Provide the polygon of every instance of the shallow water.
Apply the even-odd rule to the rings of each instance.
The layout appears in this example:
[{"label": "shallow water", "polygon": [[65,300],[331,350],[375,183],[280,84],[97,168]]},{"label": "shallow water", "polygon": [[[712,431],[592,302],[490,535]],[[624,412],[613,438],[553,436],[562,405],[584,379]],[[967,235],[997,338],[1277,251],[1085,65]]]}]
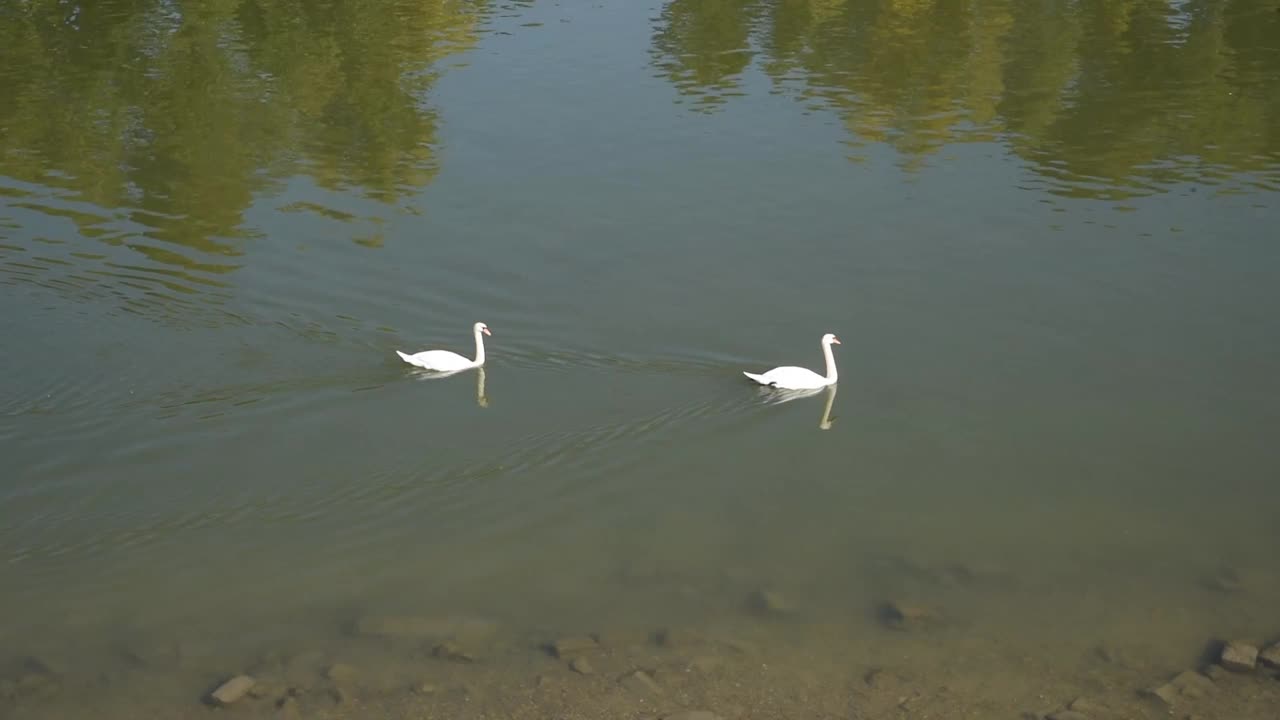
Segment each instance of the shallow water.
[{"label": "shallow water", "polygon": [[[265,653],[343,647],[346,624],[365,613],[470,614],[496,619],[516,646],[526,634],[735,621],[738,599],[760,586],[780,589],[816,630],[788,635],[798,648],[831,649],[825,623],[843,627],[833,663],[870,660],[887,647],[874,608],[903,594],[943,607],[973,630],[929,643],[934,659],[978,647],[1047,656],[1045,672],[1066,672],[1098,642],[1137,646],[1154,667],[1186,667],[1213,638],[1278,633],[1276,543],[1280,256],[1274,240],[1280,173],[1280,13],[1262,1],[1188,5],[676,1],[665,4],[235,2],[199,9],[170,4],[0,2],[0,199],[0,464],[0,647],[59,659],[69,677],[90,678],[120,664],[120,646],[181,641],[201,647],[183,677],[115,678],[111,702],[151,692],[180,706],[204,690],[198,683]],[[839,334],[839,390],[778,404],[739,375],[785,363],[819,368],[821,333]],[[469,348],[473,321],[492,327],[486,370],[430,380],[399,362],[394,349]],[[1001,579],[990,592],[934,581],[951,566]],[[102,687],[71,681],[63,697],[94,704]],[[1203,584],[1227,568],[1241,591],[1223,595]],[[37,715],[49,706],[21,697],[12,706]],[[974,672],[1008,672],[996,659]]]}]

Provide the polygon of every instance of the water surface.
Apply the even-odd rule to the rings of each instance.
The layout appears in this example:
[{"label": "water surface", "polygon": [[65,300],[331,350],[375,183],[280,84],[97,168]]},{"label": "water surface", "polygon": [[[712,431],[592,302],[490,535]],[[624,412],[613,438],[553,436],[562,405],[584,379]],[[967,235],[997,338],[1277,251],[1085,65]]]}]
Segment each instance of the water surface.
[{"label": "water surface", "polygon": [[[1280,254],[1274,240],[1280,172],[1280,15],[1271,3],[767,2],[559,3],[256,2],[212,4],[0,2],[0,380],[0,645],[61,658],[83,678],[118,662],[118,645],[138,637],[208,639],[207,674],[257,652],[338,637],[350,616],[383,611],[478,613],[519,631],[690,622],[736,614],[730,599],[759,586],[782,588],[812,622],[849,624],[845,652],[875,654],[884,642],[872,608],[913,585],[910,567],[995,567],[1018,578],[1017,595],[929,593],[998,644],[1031,653],[1056,644],[1066,666],[1089,644],[1121,637],[1176,667],[1214,636],[1273,632],[1280,581],[1274,566],[1280,330]],[[790,363],[820,369],[822,333],[837,332],[841,381],[827,423],[825,393],[778,405],[739,374]],[[470,349],[470,325],[480,319],[493,329],[485,373],[427,380],[399,362],[393,350]],[[1248,592],[1222,597],[1199,582],[1227,566],[1250,578]],[[175,698],[200,692],[174,680]]]}]

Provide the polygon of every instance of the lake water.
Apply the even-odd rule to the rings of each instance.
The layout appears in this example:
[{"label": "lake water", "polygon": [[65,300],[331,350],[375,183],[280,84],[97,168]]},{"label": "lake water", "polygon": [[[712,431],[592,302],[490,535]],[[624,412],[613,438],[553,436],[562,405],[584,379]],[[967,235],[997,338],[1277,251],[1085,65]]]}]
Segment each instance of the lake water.
[{"label": "lake water", "polygon": [[[527,2],[262,0],[218,3],[0,0],[0,680],[0,713],[20,717],[203,717],[202,692],[271,654],[350,659],[385,680],[337,702],[302,696],[309,717],[406,717],[453,695],[395,692],[426,676],[489,700],[478,716],[522,717],[502,690],[564,668],[536,643],[591,631],[647,654],[649,630],[677,625],[737,634],[832,702],[869,667],[889,667],[906,679],[945,676],[956,707],[1038,711],[1112,676],[1117,694],[1193,665],[1215,641],[1280,635],[1280,444],[1280,211],[1280,15],[1273,2],[981,2],[833,0]],[[446,663],[351,633],[354,618],[383,615],[482,617],[499,627],[486,663]],[[781,403],[740,374],[786,364],[822,369],[819,337],[836,332],[839,389]],[[394,350],[471,349],[472,322],[491,327],[485,370],[429,379],[399,361]],[[948,621],[922,634],[886,630],[877,610],[889,601],[921,603]],[[790,623],[764,624],[739,605],[757,589],[785,597]],[[657,712],[733,695],[720,687],[668,700]],[[741,700],[723,715],[770,718],[757,700]],[[589,680],[615,698],[607,659]],[[29,673],[56,675],[54,689],[27,684]],[[808,699],[778,705],[800,717]],[[283,712],[270,697],[251,712]]]}]

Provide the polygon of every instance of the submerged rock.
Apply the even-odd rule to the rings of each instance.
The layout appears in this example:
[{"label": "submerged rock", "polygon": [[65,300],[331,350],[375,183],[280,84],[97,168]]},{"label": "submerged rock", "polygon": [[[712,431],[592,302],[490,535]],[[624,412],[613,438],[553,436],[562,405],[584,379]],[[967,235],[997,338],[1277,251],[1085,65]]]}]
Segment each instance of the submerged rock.
[{"label": "submerged rock", "polygon": [[711,673],[720,669],[724,664],[724,660],[718,657],[709,655],[703,655],[692,658],[688,663],[688,669],[703,673]]},{"label": "submerged rock", "polygon": [[1178,701],[1180,694],[1177,689],[1170,684],[1163,685],[1145,690],[1142,694],[1157,700],[1166,706],[1172,706]]},{"label": "submerged rock", "polygon": [[1173,706],[1180,698],[1194,699],[1199,698],[1213,691],[1215,686],[1212,680],[1198,672],[1188,670],[1179,674],[1165,684],[1145,691],[1147,695],[1161,701],[1164,705]]},{"label": "submerged rock", "polygon": [[1105,708],[1097,703],[1083,696],[1078,697],[1068,704],[1068,709],[1085,715],[1094,714],[1099,714],[1105,712]]},{"label": "submerged rock", "polygon": [[276,705],[279,717],[289,720],[300,717],[301,713],[298,701],[293,696],[288,696],[281,699]]},{"label": "submerged rock", "polygon": [[697,711],[683,711],[663,716],[661,720],[724,720],[713,712],[702,710]]},{"label": "submerged rock", "polygon": [[551,644],[550,649],[553,655],[558,658],[565,659],[598,649],[599,645],[594,637],[587,635],[565,637],[557,640]]},{"label": "submerged rock", "polygon": [[324,674],[326,678],[336,683],[349,684],[355,682],[359,675],[359,671],[354,666],[343,663],[335,663],[327,668]]},{"label": "submerged rock", "polygon": [[621,677],[618,681],[619,685],[632,692],[641,695],[654,695],[662,693],[662,689],[652,677],[647,673],[641,670],[636,670]]},{"label": "submerged rock", "polygon": [[1258,657],[1258,648],[1242,642],[1233,641],[1226,644],[1221,652],[1220,664],[1227,669],[1237,672],[1246,672],[1251,671],[1256,668]]},{"label": "submerged rock", "polygon": [[1268,647],[1259,654],[1258,659],[1264,665],[1275,668],[1280,668],[1280,641]]},{"label": "submerged rock", "polygon": [[1232,673],[1220,665],[1215,663],[1210,665],[1203,670],[1203,674],[1215,682],[1222,681],[1232,674]]},{"label": "submerged rock", "polygon": [[247,675],[238,675],[224,682],[210,694],[210,700],[216,705],[229,705],[243,698],[256,683],[255,679]]},{"label": "submerged rock", "polygon": [[766,615],[784,615],[792,612],[792,608],[782,595],[776,591],[771,590],[759,589],[749,595],[746,602],[748,608],[755,613]]},{"label": "submerged rock", "polygon": [[458,643],[454,641],[446,641],[437,645],[433,649],[432,654],[438,658],[454,662],[471,663],[477,661],[477,656],[464,648]]},{"label": "submerged rock", "polygon": [[880,616],[882,623],[895,630],[906,631],[925,629],[938,624],[941,620],[941,616],[937,611],[923,606],[906,604],[894,601],[886,603],[881,609]]},{"label": "submerged rock", "polygon": [[1181,672],[1171,680],[1171,684],[1184,695],[1190,697],[1199,697],[1211,692],[1215,689],[1214,682],[1201,673],[1190,670]]},{"label": "submerged rock", "polygon": [[570,663],[570,668],[579,674],[586,675],[594,674],[594,668],[588,660],[584,657],[576,657]]}]

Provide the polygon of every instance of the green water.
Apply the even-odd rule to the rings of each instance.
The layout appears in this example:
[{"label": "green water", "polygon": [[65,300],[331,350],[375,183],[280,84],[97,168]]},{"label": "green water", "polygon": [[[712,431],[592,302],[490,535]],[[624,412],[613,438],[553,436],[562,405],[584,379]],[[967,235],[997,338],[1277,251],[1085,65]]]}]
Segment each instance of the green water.
[{"label": "green water", "polygon": [[[365,612],[468,613],[495,619],[512,636],[733,619],[736,599],[757,587],[780,588],[812,627],[840,624],[844,654],[872,656],[886,647],[873,608],[898,593],[924,594],[1008,652],[1038,654],[1057,673],[1099,641],[1130,643],[1158,667],[1185,665],[1211,637],[1276,633],[1280,332],[1280,15],[1273,2],[983,2],[831,0],[558,3],[270,1],[89,3],[0,0],[0,601],[0,669],[29,653],[60,660],[68,687],[55,700],[0,699],[23,717],[71,717],[77,702],[121,718],[141,686],[180,707],[210,678],[260,652],[342,647],[345,622]],[[784,364],[820,369],[822,333],[838,333],[839,390],[779,404],[740,375]],[[470,354],[473,321],[491,326],[485,372],[424,379],[394,354],[442,346]],[[205,648],[181,673],[93,680],[119,666],[121,646],[176,640]],[[978,593],[921,585],[916,570],[957,564],[1013,578],[1017,591]],[[1201,582],[1226,567],[1245,579],[1242,593],[1216,594]],[[929,645],[936,657],[971,646],[946,639]]]}]

